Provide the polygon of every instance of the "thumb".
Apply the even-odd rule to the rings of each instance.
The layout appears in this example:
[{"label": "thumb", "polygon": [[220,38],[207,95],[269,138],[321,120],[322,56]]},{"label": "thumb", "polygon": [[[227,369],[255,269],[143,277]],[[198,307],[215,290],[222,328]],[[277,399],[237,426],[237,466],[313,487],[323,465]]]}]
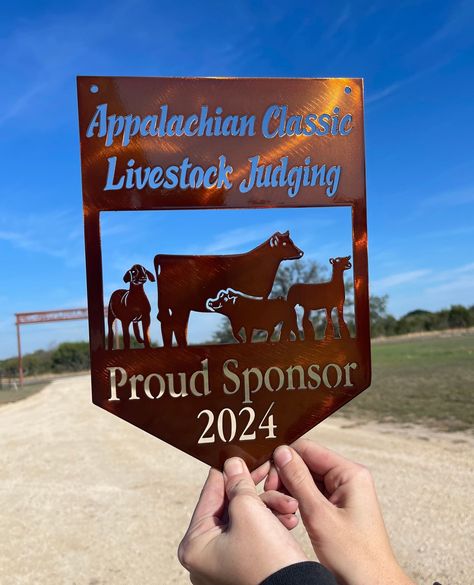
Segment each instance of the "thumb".
[{"label": "thumb", "polygon": [[245,497],[253,499],[257,501],[263,506],[257,493],[256,487],[253,481],[250,473],[244,461],[236,456],[227,460],[224,465],[224,470],[225,489],[229,502],[229,509],[234,500],[241,497]]},{"label": "thumb", "polygon": [[273,460],[281,481],[290,494],[298,500],[300,512],[304,521],[311,518],[322,506],[326,506],[328,502],[316,485],[310,471],[303,460],[295,450],[287,446],[279,446],[275,451],[273,455]]}]

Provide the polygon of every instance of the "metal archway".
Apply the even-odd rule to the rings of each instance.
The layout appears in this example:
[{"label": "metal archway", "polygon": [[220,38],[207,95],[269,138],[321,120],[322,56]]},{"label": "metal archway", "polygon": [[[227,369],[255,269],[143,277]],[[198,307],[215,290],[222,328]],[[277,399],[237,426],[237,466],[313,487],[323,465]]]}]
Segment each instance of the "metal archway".
[{"label": "metal archway", "polygon": [[88,312],[87,308],[77,308],[75,309],[68,309],[45,311],[15,313],[18,351],[18,369],[20,386],[23,386],[24,378],[21,344],[21,326],[40,323],[88,319]]}]

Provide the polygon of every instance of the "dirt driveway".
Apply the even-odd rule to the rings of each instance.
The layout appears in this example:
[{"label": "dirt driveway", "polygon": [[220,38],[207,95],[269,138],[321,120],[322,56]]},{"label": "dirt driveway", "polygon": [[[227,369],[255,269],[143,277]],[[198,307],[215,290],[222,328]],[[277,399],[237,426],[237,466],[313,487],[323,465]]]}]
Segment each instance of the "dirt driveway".
[{"label": "dirt driveway", "polygon": [[[24,401],[0,408],[0,584],[68,585],[183,584],[189,581],[176,559],[176,549],[207,471],[204,465],[92,405],[90,399],[88,376],[55,381],[41,392]],[[373,425],[355,426],[337,417],[319,426],[310,436],[348,456],[368,465],[375,476],[386,519],[400,562],[420,585],[438,580],[444,585],[468,585],[474,573],[472,547],[474,533],[472,516],[473,444],[471,437],[463,435],[440,435],[419,430],[390,428]],[[298,537],[303,540],[302,532],[298,529]]]}]

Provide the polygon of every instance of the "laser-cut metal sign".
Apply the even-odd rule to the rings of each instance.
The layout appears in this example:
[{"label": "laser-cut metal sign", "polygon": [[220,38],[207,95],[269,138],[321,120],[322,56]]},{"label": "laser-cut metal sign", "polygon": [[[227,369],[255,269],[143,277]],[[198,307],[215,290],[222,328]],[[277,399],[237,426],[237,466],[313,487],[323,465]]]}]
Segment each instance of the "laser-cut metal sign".
[{"label": "laser-cut metal sign", "polygon": [[[93,403],[207,463],[219,468],[230,455],[242,456],[252,469],[267,459],[278,444],[292,442],[368,387],[371,382],[362,82],[358,79],[214,79],[79,77],[78,85]],[[160,253],[159,233],[151,245],[146,265],[123,266],[124,288],[116,290],[107,300],[107,332],[105,325],[100,230],[101,211],[192,209],[198,218],[201,209],[345,207],[352,210],[353,250],[335,251],[330,260],[332,278],[325,282],[294,282],[285,298],[269,298],[280,263],[298,261],[305,252],[289,231],[269,234],[267,239],[246,253],[230,255],[173,255]],[[191,311],[219,313],[227,318],[235,343],[188,345],[188,323]],[[346,300],[345,273],[353,269],[355,333],[350,332],[343,313]],[[325,310],[326,326],[323,338],[317,338],[310,316],[314,310]],[[150,344],[150,322],[158,318],[163,341],[158,347]],[[152,307],[146,291],[157,285],[158,307]],[[124,337],[115,340],[113,327],[119,324]],[[256,332],[266,340],[258,344]],[[137,346],[131,349],[131,332]]]}]

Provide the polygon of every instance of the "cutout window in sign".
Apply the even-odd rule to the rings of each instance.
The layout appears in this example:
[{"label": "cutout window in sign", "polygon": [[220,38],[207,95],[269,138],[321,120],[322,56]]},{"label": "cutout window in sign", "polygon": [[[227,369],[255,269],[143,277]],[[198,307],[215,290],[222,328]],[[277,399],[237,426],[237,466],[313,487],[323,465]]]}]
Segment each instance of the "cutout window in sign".
[{"label": "cutout window in sign", "polygon": [[368,387],[371,375],[368,286],[363,97],[361,79],[232,79],[79,77],[78,87],[93,403],[208,464],[221,468],[227,457],[240,455],[252,469],[268,459],[277,445],[294,441]]}]

